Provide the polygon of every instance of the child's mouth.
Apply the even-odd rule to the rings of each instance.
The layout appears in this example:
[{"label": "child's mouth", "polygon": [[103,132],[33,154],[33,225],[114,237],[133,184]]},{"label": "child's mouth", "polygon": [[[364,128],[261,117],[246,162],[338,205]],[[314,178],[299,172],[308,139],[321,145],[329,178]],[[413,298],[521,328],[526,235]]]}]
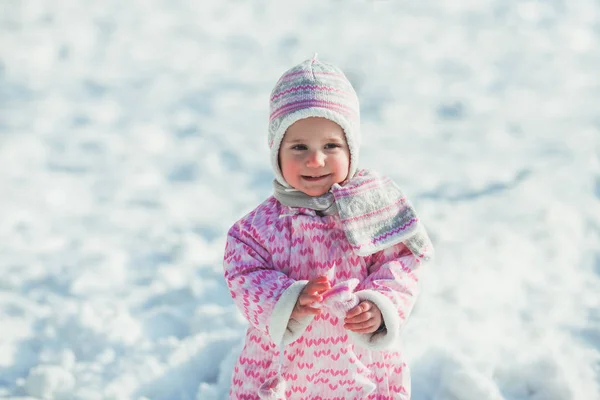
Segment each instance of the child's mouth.
[{"label": "child's mouth", "polygon": [[315,176],[302,176],[303,179],[312,182],[319,181],[328,177],[329,175],[328,173],[327,175]]}]

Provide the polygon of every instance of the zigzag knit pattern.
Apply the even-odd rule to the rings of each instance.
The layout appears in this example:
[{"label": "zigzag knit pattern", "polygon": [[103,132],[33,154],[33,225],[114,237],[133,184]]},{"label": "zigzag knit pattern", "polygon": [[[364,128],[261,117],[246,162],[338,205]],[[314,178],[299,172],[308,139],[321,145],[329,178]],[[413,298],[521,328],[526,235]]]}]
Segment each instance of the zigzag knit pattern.
[{"label": "zigzag knit pattern", "polygon": [[[309,280],[321,275],[329,276],[333,285],[353,279],[360,281],[355,291],[368,289],[375,290],[389,298],[397,308],[399,319],[402,324],[413,307],[416,296],[420,262],[402,243],[369,256],[357,256],[352,252],[338,216],[317,216],[313,210],[285,207],[271,197],[232,227],[229,232],[224,257],[225,278],[234,301],[249,323],[245,346],[234,368],[230,392],[230,399],[259,399],[258,391],[263,384],[276,376],[279,357],[279,343],[274,343],[269,335],[270,317],[282,293],[296,281]],[[298,339],[285,346],[281,376],[286,384],[281,397],[290,400],[320,400],[410,399],[410,375],[401,350],[397,348],[383,351],[373,351],[354,344],[343,327],[343,315],[324,307],[323,313],[315,317]]]},{"label": "zigzag knit pattern", "polygon": [[[280,78],[271,94],[270,101],[270,126],[274,128],[279,126],[282,118],[298,110],[315,107],[338,112],[346,117],[350,123],[358,125],[360,112],[358,98],[353,88],[342,71],[336,67],[313,59],[305,62],[289,70]],[[269,143],[273,144],[275,129],[271,129]]]}]

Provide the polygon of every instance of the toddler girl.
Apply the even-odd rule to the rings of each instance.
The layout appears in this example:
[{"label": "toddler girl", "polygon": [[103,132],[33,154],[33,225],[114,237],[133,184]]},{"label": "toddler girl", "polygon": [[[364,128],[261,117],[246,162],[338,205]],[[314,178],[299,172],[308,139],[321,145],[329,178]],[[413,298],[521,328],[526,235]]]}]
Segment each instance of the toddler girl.
[{"label": "toddler girl", "polygon": [[432,245],[412,206],[394,182],[369,170],[358,170],[360,139],[359,101],[353,87],[339,68],[318,60],[316,56],[285,72],[271,93],[270,104],[269,146],[274,175],[274,194],[232,226],[228,233],[224,259],[225,278],[234,301],[249,323],[245,345],[234,368],[230,392],[231,399],[410,399],[410,376],[398,342],[400,332],[416,300],[420,267],[434,255]]}]

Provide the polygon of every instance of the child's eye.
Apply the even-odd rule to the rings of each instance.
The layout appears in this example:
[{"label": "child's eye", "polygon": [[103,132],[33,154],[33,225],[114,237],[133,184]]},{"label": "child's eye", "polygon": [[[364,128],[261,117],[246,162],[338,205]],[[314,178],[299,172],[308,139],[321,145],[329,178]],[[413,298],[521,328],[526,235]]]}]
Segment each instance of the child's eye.
[{"label": "child's eye", "polygon": [[307,149],[307,145],[297,144],[291,147],[292,150],[305,150]]},{"label": "child's eye", "polygon": [[332,149],[342,147],[339,144],[335,143],[329,143],[324,147],[327,149]]}]

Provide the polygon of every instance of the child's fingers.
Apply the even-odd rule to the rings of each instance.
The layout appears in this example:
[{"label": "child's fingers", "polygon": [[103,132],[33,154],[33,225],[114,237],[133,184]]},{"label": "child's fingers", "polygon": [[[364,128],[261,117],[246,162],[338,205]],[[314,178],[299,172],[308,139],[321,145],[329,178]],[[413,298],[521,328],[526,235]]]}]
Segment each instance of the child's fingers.
[{"label": "child's fingers", "polygon": [[301,317],[309,315],[317,315],[321,313],[321,309],[305,306],[300,306],[297,308],[296,315],[300,317]]},{"label": "child's fingers", "polygon": [[346,317],[347,318],[352,318],[368,310],[368,306],[366,302],[362,302],[347,312]]},{"label": "child's fingers", "polygon": [[306,285],[305,289],[305,293],[321,293],[325,291],[330,289],[330,284],[328,281],[320,282],[311,281]]},{"label": "child's fingers", "polygon": [[373,320],[369,320],[365,322],[353,323],[346,323],[344,324],[344,328],[351,331],[359,333],[369,333],[375,331],[377,327]]},{"label": "child's fingers", "polygon": [[315,278],[309,282],[316,282],[314,283],[321,282],[329,282],[329,280],[327,276],[320,276],[316,278]]},{"label": "child's fingers", "polygon": [[330,284],[329,279],[325,276],[320,276],[318,277],[313,279],[309,281],[309,284],[325,284],[329,285]]},{"label": "child's fingers", "polygon": [[300,295],[298,299],[298,303],[303,306],[306,306],[316,302],[321,302],[323,297],[317,294],[309,294],[305,293]]},{"label": "child's fingers", "polygon": [[374,332],[377,330],[375,326],[371,326],[371,327],[363,329],[348,329],[351,330],[353,332],[361,334],[373,333]]},{"label": "child's fingers", "polygon": [[325,292],[330,289],[330,287],[327,283],[327,285],[323,285],[313,286],[311,289],[310,293],[321,294]]},{"label": "child's fingers", "polygon": [[352,317],[346,317],[345,320],[346,323],[363,323],[375,318],[375,316],[372,312],[368,311],[366,311]]},{"label": "child's fingers", "polygon": [[307,306],[303,307],[303,311],[307,313],[308,314],[312,314],[316,315],[321,313],[322,311],[321,309],[312,307],[305,307]]}]

